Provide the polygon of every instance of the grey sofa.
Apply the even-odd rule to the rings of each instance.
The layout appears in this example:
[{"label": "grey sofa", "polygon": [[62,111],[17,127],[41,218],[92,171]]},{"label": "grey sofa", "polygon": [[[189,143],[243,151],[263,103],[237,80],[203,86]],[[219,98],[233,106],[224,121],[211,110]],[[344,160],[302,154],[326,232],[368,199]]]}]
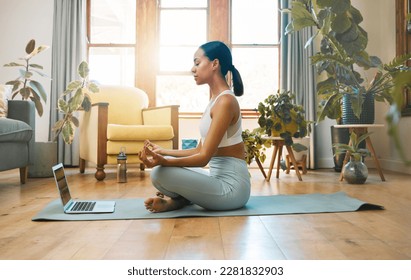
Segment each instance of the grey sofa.
[{"label": "grey sofa", "polygon": [[20,169],[20,180],[21,184],[25,183],[27,178],[28,166],[30,165],[32,158],[31,154],[34,143],[35,111],[34,103],[32,102],[20,100],[10,100],[8,103],[8,113],[7,118],[0,118],[0,171],[3,171],[18,168]]}]

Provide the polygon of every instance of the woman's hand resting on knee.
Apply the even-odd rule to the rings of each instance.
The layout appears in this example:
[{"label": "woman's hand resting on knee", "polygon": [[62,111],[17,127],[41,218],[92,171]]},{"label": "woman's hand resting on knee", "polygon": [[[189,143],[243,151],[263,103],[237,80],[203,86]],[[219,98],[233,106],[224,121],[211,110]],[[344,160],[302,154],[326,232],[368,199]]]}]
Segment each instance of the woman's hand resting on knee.
[{"label": "woman's hand resting on knee", "polygon": [[152,150],[155,150],[155,146],[159,147],[158,146],[151,143],[152,142],[147,141],[142,151],[139,152],[139,159],[143,162],[146,167],[151,168],[160,165],[164,162],[164,157]]}]

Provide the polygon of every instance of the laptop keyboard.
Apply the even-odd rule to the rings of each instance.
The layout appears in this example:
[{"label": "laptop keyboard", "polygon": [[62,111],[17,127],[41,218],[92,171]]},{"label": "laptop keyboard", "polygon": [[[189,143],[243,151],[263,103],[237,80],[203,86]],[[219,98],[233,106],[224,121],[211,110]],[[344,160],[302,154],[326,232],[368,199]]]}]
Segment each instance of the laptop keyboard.
[{"label": "laptop keyboard", "polygon": [[71,210],[72,211],[92,211],[96,203],[97,202],[76,202],[74,206]]}]

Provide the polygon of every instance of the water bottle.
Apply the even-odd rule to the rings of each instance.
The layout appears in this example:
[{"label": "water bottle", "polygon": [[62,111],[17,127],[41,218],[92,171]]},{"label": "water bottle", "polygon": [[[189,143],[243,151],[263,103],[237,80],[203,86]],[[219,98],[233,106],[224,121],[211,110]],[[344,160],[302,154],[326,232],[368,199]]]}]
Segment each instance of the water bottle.
[{"label": "water bottle", "polygon": [[117,162],[117,182],[122,183],[128,182],[127,181],[127,164],[126,166],[127,161],[127,157],[125,151],[125,147],[122,147],[119,154],[118,153]]}]

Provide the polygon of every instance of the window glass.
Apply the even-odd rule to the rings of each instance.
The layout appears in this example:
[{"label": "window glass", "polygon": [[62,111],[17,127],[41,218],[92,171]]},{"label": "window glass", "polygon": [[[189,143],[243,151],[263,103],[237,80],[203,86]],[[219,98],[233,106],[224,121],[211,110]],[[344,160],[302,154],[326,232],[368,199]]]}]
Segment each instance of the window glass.
[{"label": "window glass", "polygon": [[196,84],[192,76],[182,75],[179,76],[175,75],[157,75],[157,92],[162,94],[157,94],[157,104],[158,106],[174,104],[180,105],[179,112],[203,112],[209,100],[209,87],[204,85],[199,86]]},{"label": "window glass", "polygon": [[102,84],[134,86],[135,68],[135,48],[99,48],[91,47],[89,51],[90,79],[95,80]]},{"label": "window glass", "polygon": [[254,109],[258,108],[258,103],[262,101],[270,94],[277,92],[279,85],[279,20],[278,1],[268,0],[256,0],[252,1],[242,0],[232,0],[231,21],[231,31],[233,62],[236,67],[242,76],[244,87],[244,95],[239,98],[241,109]]},{"label": "window glass", "polygon": [[161,0],[161,8],[206,8],[207,6],[207,0]]},{"label": "window glass", "polygon": [[159,71],[156,81],[156,102],[159,106],[163,105],[176,104],[180,105],[179,112],[199,112],[203,111],[208,102],[209,95],[207,86],[197,86],[191,73],[191,69],[193,66],[193,56],[199,46],[207,41],[207,12],[208,0],[202,0],[188,1],[180,0],[160,0],[159,37]]},{"label": "window glass", "polygon": [[135,32],[136,14],[136,0],[124,0],[120,1],[116,0],[93,0],[91,3],[91,18],[90,39],[92,44],[101,43],[135,43],[136,31]]},{"label": "window glass", "polygon": [[203,43],[206,39],[206,25],[207,21],[206,14],[206,10],[162,10],[160,17],[160,45],[198,45]]},{"label": "window glass", "polygon": [[191,69],[193,65],[193,58],[198,46],[194,47],[160,47],[160,72],[186,72],[186,74],[190,74]]},{"label": "window glass", "polygon": [[278,5],[277,7],[278,1],[270,0],[255,0],[251,1],[247,0],[232,0],[232,44],[278,44]]},{"label": "window glass", "polygon": [[232,52],[233,56],[233,63],[240,73],[241,74],[244,86],[244,95],[239,98],[240,107],[243,109],[258,109],[258,103],[262,101],[270,94],[277,92],[279,83],[278,78],[278,48],[262,47],[264,48],[233,48]]}]

